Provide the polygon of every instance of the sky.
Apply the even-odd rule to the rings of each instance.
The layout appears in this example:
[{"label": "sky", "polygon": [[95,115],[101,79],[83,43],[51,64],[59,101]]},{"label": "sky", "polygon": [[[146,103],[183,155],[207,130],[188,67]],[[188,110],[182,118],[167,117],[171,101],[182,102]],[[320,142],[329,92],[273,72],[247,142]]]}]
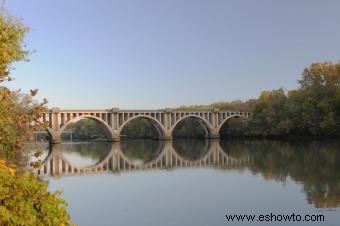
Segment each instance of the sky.
[{"label": "sky", "polygon": [[182,105],[205,104],[220,101],[245,100],[258,97],[261,91],[282,88],[288,90],[297,88],[303,69],[312,63],[328,61],[338,62],[340,58],[340,0],[287,0],[283,1],[261,0],[89,0],[58,0],[53,1],[39,0],[6,0],[6,8],[11,14],[22,19],[30,29],[25,40],[28,49],[35,51],[29,56],[30,62],[16,63],[12,76],[16,79],[6,85],[14,89],[21,88],[24,92],[35,88],[39,89],[39,97],[48,99],[50,107],[59,107],[65,109],[105,109],[116,107],[123,109],[157,109]]}]

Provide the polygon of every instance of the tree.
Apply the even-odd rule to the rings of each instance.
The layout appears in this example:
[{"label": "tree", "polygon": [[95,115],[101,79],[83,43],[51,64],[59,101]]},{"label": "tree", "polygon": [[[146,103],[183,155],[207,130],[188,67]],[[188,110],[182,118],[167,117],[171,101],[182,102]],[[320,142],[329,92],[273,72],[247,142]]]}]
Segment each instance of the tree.
[{"label": "tree", "polygon": [[263,91],[260,96],[254,111],[253,117],[249,125],[251,134],[256,135],[268,136],[299,135],[326,136],[339,134],[340,130],[340,63],[336,64],[329,62],[323,63],[313,63],[303,71],[299,89],[289,91],[286,95],[283,89],[268,91]]},{"label": "tree", "polygon": [[47,184],[41,182],[29,172],[22,175],[0,172],[0,225],[30,225],[34,226],[39,225],[70,225],[70,218],[66,211],[66,207],[67,205],[65,201],[59,198],[60,192],[57,192],[53,194],[49,193],[47,189]]},{"label": "tree", "polygon": [[330,62],[323,63],[314,63],[304,70],[301,81],[299,80],[302,92],[305,98],[302,104],[302,113],[301,122],[305,124],[309,133],[313,135],[327,135],[336,133],[339,128],[339,117],[338,94],[340,86],[340,63],[334,64]]},{"label": "tree", "polygon": [[25,35],[28,30],[28,28],[23,25],[19,20],[9,15],[5,10],[1,9],[0,12],[0,83],[6,80],[10,80],[11,64],[15,62],[20,61],[26,60],[29,53],[29,51],[24,49],[23,40]]},{"label": "tree", "polygon": [[287,96],[282,88],[281,89],[269,91],[263,91],[260,96],[257,104],[253,113],[253,118],[250,123],[251,129],[251,133],[255,135],[274,136],[280,136],[288,134],[291,132],[293,124],[289,116],[288,100]]},{"label": "tree", "polygon": [[[34,130],[39,129],[44,125],[38,120],[45,108],[46,100],[41,103],[35,101],[31,98],[36,95],[37,90],[31,90],[30,95],[24,95],[19,92],[14,92],[3,86],[0,86],[0,158],[13,159],[18,155],[18,151],[22,149],[24,143],[30,136]],[[29,51],[25,50],[23,43],[24,36],[28,29],[18,20],[11,16],[5,11],[2,9],[0,12],[0,84],[7,80],[7,81],[11,80],[10,76],[11,66],[13,62],[26,60]]]},{"label": "tree", "polygon": [[[45,105],[46,101],[39,103],[33,100],[34,94],[26,95],[11,91],[5,87],[0,87],[0,158],[3,158],[14,161],[23,154],[22,151],[24,145],[27,140],[31,139],[34,131],[43,129],[47,126],[39,121],[39,119],[46,108]],[[17,163],[21,163],[18,160]]]},{"label": "tree", "polygon": [[67,126],[66,131],[72,132],[73,133],[73,137],[74,139],[85,140],[94,140],[99,138],[104,139],[108,137],[108,133],[104,127],[104,126],[92,119],[83,119],[78,121]]},{"label": "tree", "polygon": [[[24,147],[24,143],[32,136],[33,131],[44,128],[46,125],[38,121],[46,107],[46,100],[39,103],[32,98],[37,94],[37,90],[31,90],[29,95],[22,94],[18,91],[14,92],[4,86],[0,86],[0,225],[70,225],[70,218],[66,211],[66,202],[59,198],[61,192],[49,193],[46,184],[40,181],[29,172],[23,173],[23,169],[13,172],[8,165],[14,162],[19,166],[24,163],[23,159],[18,160],[17,156],[24,156],[22,151]],[[28,29],[18,20],[12,17],[0,8],[0,84],[11,80],[10,75],[12,63],[25,60],[29,52],[23,48],[23,42],[24,36]]]},{"label": "tree", "polygon": [[317,95],[317,99],[324,99],[333,96],[337,89],[340,85],[340,61],[338,64],[334,64],[331,62],[326,62],[324,63],[314,63],[310,65],[310,67],[304,69],[301,80],[299,80],[300,85],[302,90],[309,90],[314,91]]}]

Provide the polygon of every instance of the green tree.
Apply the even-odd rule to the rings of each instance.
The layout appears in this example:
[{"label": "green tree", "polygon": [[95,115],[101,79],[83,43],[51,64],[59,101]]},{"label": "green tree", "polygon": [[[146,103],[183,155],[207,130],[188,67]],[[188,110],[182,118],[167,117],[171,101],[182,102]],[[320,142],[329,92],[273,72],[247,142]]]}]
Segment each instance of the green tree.
[{"label": "green tree", "polygon": [[334,64],[330,62],[323,63],[314,63],[304,70],[302,77],[299,81],[301,88],[300,88],[304,95],[304,100],[302,103],[302,113],[301,122],[306,125],[308,132],[313,135],[325,135],[334,134],[339,129],[338,125],[339,121],[339,109],[337,97],[340,84],[340,63]]},{"label": "green tree", "polygon": [[[93,119],[83,119],[78,121],[67,126],[66,131],[71,132],[73,132],[73,139],[86,140],[94,140],[99,138],[103,139],[108,138],[109,135],[104,126],[97,122]],[[61,136],[69,138],[69,135],[65,136]]]},{"label": "green tree", "polygon": [[340,93],[339,89],[340,81],[340,64],[335,64],[328,62],[323,63],[313,63],[303,71],[302,78],[299,82],[301,87],[296,90],[290,90],[287,96],[282,89],[262,92],[258,100],[258,102],[254,110],[254,114],[249,127],[253,135],[271,136],[294,135],[301,135],[324,136],[339,134],[340,104]]},{"label": "green tree", "polygon": [[144,118],[139,118],[132,120],[125,125],[121,133],[123,137],[130,138],[142,138],[151,139],[158,138],[160,135],[156,128],[157,125],[154,125],[152,121],[150,119]]},{"label": "green tree", "polygon": [[291,132],[293,124],[289,116],[289,108],[287,100],[288,100],[287,96],[282,88],[281,89],[269,91],[263,91],[260,96],[257,104],[253,113],[253,120],[251,121],[252,131],[253,135],[275,136],[279,136],[288,134]]}]

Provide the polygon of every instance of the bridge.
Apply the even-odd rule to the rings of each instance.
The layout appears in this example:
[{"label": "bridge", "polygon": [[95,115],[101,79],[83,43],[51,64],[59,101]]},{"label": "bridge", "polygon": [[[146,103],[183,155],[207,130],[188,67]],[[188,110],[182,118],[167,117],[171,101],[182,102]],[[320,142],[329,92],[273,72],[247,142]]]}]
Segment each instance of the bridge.
[{"label": "bridge", "polygon": [[53,148],[42,163],[39,168],[33,170],[34,174],[41,177],[48,176],[60,177],[61,176],[72,176],[92,174],[105,173],[111,172],[116,173],[132,171],[152,170],[161,169],[171,169],[191,167],[208,167],[221,168],[241,166],[246,166],[251,162],[251,158],[248,155],[241,158],[234,158],[226,154],[223,150],[218,141],[214,141],[210,143],[204,156],[196,160],[188,159],[177,153],[173,146],[171,141],[167,141],[157,148],[160,150],[156,152],[160,154],[154,160],[144,163],[136,162],[126,157],[120,147],[120,144],[116,142],[112,144],[111,150],[103,160],[94,165],[86,167],[77,166],[64,157],[59,144],[53,146]]},{"label": "bridge", "polygon": [[109,141],[120,141],[121,132],[125,125],[132,120],[139,118],[144,118],[151,122],[157,130],[159,134],[159,139],[171,140],[173,132],[176,126],[183,120],[190,117],[196,119],[202,126],[205,129],[206,137],[212,139],[220,137],[219,131],[228,120],[235,117],[240,117],[248,119],[252,116],[251,112],[229,111],[216,109],[210,110],[180,110],[167,108],[158,110],[121,110],[117,108],[114,108],[106,110],[64,110],[57,108],[52,108],[52,109],[44,113],[40,120],[42,122],[46,122],[48,125],[47,131],[50,136],[50,142],[56,144],[61,142],[61,134],[66,128],[70,124],[85,118],[89,118],[94,120],[103,125],[107,132]]}]

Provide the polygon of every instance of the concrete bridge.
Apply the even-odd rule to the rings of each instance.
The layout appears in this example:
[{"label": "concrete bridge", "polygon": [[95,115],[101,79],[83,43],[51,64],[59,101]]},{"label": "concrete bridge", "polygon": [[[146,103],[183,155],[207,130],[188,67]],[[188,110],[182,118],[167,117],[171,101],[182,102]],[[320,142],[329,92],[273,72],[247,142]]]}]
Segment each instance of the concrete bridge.
[{"label": "concrete bridge", "polygon": [[120,144],[116,142],[112,144],[111,150],[103,160],[92,166],[85,167],[81,167],[71,162],[66,158],[64,157],[59,144],[53,146],[53,148],[38,169],[33,170],[34,174],[40,176],[53,176],[57,177],[64,176],[72,176],[88,174],[92,174],[112,172],[115,173],[130,171],[135,171],[159,169],[170,169],[190,167],[210,167],[219,168],[234,167],[242,165],[245,166],[251,162],[249,155],[238,159],[228,156],[221,147],[218,141],[213,141],[205,148],[207,149],[204,156],[199,159],[195,160],[188,159],[177,153],[173,146],[171,141],[166,141],[163,145],[159,146],[158,157],[149,162],[143,163],[138,163],[126,157],[120,147]]},{"label": "concrete bridge", "polygon": [[117,108],[113,108],[108,110],[62,110],[58,108],[53,108],[44,114],[40,120],[49,124],[47,130],[50,136],[50,143],[61,143],[61,134],[66,128],[70,124],[85,118],[89,118],[94,120],[103,125],[107,132],[109,141],[119,141],[120,139],[121,132],[125,125],[131,121],[138,118],[146,118],[152,123],[159,133],[159,138],[162,139],[171,140],[173,132],[178,123],[187,118],[196,118],[198,122],[202,125],[205,130],[207,138],[219,138],[220,136],[219,132],[223,125],[230,119],[236,117],[241,117],[247,119],[251,117],[251,112],[231,111],[223,111],[218,109],[208,110],[178,110],[166,108],[167,109],[153,110],[121,110]]}]

